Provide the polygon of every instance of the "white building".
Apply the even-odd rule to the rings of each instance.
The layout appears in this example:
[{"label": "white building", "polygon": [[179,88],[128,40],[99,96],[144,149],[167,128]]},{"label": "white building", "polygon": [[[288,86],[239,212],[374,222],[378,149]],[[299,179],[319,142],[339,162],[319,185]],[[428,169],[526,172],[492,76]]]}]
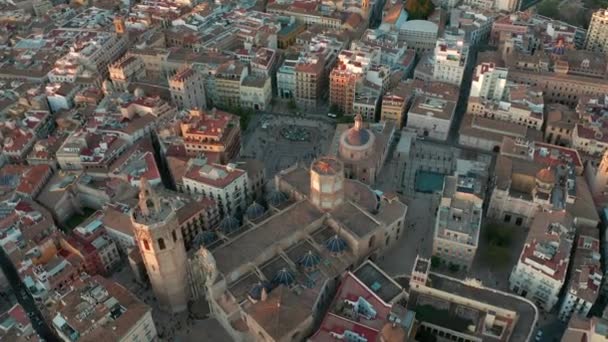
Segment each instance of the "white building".
[{"label": "white building", "polygon": [[512,291],[535,302],[537,306],[549,312],[557,302],[560,291],[565,281],[575,232],[574,221],[573,217],[565,211],[555,211],[551,212],[541,212],[537,213],[531,225],[526,242],[517,263],[512,272],[509,279],[509,286]]},{"label": "white building", "polygon": [[191,159],[187,165],[187,169],[183,177],[184,190],[188,193],[193,194],[202,194],[204,197],[213,199],[217,203],[221,216],[237,216],[245,211],[246,207],[247,191],[248,187],[247,180],[247,173],[243,170],[235,168],[234,164],[223,165],[207,163],[205,159]]},{"label": "white building", "polygon": [[585,42],[585,49],[587,50],[606,53],[608,52],[608,9],[600,9],[593,13],[590,23]]},{"label": "white building", "polygon": [[578,234],[577,238],[571,266],[567,291],[559,312],[559,318],[563,321],[567,322],[570,318],[572,314],[586,316],[598,297],[603,276],[600,261],[600,244],[598,231],[596,228],[584,227],[577,228]]},{"label": "white building", "polygon": [[283,63],[277,72],[277,83],[278,95],[280,98],[289,99],[294,98],[295,94],[296,84],[296,80],[295,67],[297,63],[297,56],[296,59],[285,59]]},{"label": "white building", "polygon": [[507,82],[508,69],[503,67],[499,67],[493,63],[489,62],[485,62],[478,65],[475,69],[472,81],[470,93],[470,97],[478,97],[483,99],[496,100],[502,100]]},{"label": "white building", "polygon": [[466,269],[470,268],[476,253],[478,245],[481,222],[483,200],[471,191],[475,183],[475,178],[463,176],[445,176],[442,198],[436,215],[435,230],[433,242],[433,255],[438,257],[446,263],[452,263]]},{"label": "white building", "polygon": [[463,75],[467,65],[469,52],[469,45],[461,41],[447,41],[443,39],[439,39],[436,43],[435,48],[435,62],[433,72],[433,80],[449,83],[460,86],[462,82]]},{"label": "white building", "polygon": [[438,25],[433,22],[425,20],[410,20],[402,24],[399,28],[399,42],[406,42],[408,49],[414,49],[417,53],[429,52],[433,50],[437,41],[439,29]]}]

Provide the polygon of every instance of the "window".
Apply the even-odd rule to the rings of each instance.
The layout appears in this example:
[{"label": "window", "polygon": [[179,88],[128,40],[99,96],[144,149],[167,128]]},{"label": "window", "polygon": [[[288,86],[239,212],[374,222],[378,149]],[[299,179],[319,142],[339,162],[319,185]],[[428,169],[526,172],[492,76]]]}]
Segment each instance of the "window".
[{"label": "window", "polygon": [[515,222],[515,223],[517,226],[521,226],[523,222],[523,219],[520,217],[518,217]]},{"label": "window", "polygon": [[510,222],[511,218],[511,215],[508,215],[508,214],[504,216],[504,222],[508,222],[506,223]]},{"label": "window", "polygon": [[144,247],[146,250],[150,250],[150,248],[148,240],[144,239],[143,241],[144,245]]},{"label": "window", "polygon": [[177,240],[177,235],[175,230],[173,230],[172,233],[173,241],[176,242]]},{"label": "window", "polygon": [[166,248],[165,243],[163,238],[159,238],[158,240],[158,244],[160,249],[163,250]]}]

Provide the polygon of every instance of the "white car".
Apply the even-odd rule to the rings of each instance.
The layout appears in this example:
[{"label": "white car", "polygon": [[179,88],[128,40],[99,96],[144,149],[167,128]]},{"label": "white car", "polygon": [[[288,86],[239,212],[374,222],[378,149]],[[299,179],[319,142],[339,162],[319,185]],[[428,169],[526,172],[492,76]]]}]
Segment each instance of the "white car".
[{"label": "white car", "polygon": [[538,331],[535,337],[535,341],[541,341],[543,336],[543,332],[542,330],[538,330]]}]

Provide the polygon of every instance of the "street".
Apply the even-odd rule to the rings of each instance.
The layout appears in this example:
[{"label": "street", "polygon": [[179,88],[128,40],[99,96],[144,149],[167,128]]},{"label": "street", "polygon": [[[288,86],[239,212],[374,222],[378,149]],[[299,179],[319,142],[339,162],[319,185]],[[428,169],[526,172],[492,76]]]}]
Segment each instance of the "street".
[{"label": "street", "polygon": [[18,302],[28,314],[34,329],[38,334],[39,336],[47,341],[60,341],[46,323],[42,314],[37,307],[34,300],[29,293],[22,282],[13,264],[5,252],[3,248],[0,248],[0,266],[10,284],[10,285],[16,296]]}]

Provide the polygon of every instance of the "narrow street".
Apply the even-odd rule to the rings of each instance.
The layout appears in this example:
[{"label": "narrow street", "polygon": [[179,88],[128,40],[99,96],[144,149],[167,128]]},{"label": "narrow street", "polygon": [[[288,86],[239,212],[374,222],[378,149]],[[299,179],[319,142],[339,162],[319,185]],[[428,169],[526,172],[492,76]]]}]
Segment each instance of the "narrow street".
[{"label": "narrow street", "polygon": [[22,282],[13,264],[2,248],[0,248],[0,266],[10,284],[10,285],[16,296],[18,302],[24,309],[26,311],[34,329],[40,337],[47,341],[55,342],[59,340],[51,329],[45,322],[42,314],[37,307],[36,304]]}]

